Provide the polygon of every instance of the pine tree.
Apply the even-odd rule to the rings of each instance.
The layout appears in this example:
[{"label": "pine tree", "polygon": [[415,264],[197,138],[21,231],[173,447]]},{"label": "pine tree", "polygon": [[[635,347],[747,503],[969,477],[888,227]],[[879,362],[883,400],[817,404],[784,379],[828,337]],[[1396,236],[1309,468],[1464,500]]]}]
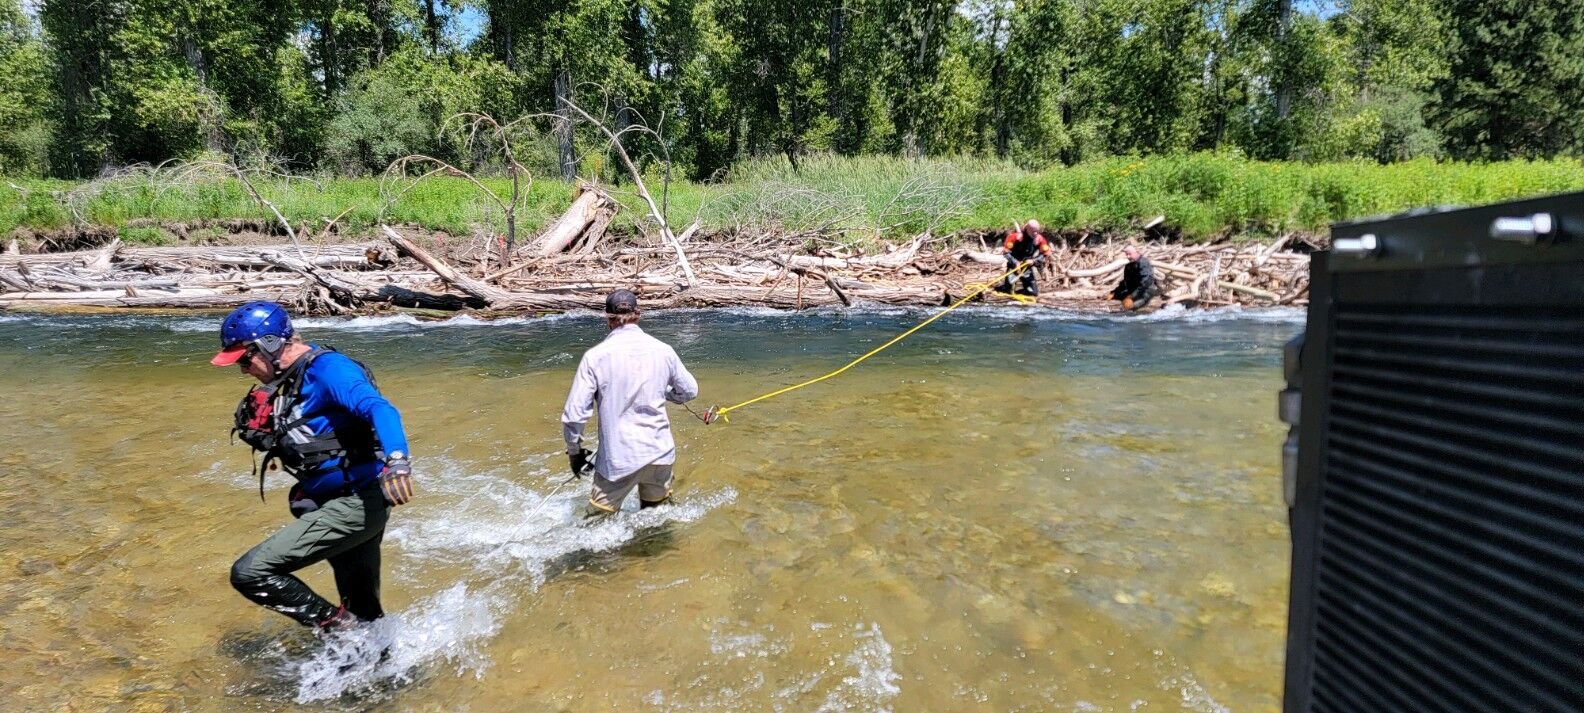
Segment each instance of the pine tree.
[{"label": "pine tree", "polygon": [[1584,151],[1584,54],[1584,12],[1576,0],[1444,0],[1443,9],[1450,27],[1449,72],[1436,82],[1431,121],[1446,138],[1447,148],[1455,157],[1497,159],[1520,156],[1548,156]]}]

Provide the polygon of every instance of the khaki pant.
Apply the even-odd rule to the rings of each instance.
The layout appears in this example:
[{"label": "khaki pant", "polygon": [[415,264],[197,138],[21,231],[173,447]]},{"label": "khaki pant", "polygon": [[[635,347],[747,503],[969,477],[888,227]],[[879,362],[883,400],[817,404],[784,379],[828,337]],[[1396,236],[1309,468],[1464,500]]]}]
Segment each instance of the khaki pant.
[{"label": "khaki pant", "polygon": [[597,473],[592,476],[592,489],[589,502],[594,508],[607,513],[619,512],[622,503],[632,490],[636,487],[642,507],[649,507],[660,504],[671,496],[673,477],[671,464],[650,464],[616,480],[609,480]]},{"label": "khaki pant", "polygon": [[230,578],[233,586],[248,599],[306,625],[323,623],[339,609],[290,573],[327,560],[334,573],[341,605],[361,620],[372,620],[384,615],[379,601],[380,579],[380,548],[390,509],[376,483],[354,494],[335,498],[275,533],[241,557],[232,567]]}]

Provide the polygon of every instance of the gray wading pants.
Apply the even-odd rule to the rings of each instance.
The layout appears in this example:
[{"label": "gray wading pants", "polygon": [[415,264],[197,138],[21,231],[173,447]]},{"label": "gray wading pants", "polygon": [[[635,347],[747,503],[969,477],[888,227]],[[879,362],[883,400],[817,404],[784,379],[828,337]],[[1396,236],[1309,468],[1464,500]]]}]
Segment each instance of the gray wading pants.
[{"label": "gray wading pants", "polygon": [[264,540],[237,560],[229,573],[232,586],[251,601],[292,618],[305,626],[324,622],[337,612],[338,607],[320,596],[291,573],[327,559],[332,568],[342,605],[360,620],[372,620],[384,615],[379,602],[380,572],[380,548],[390,508],[376,482],[354,494],[334,498]]},{"label": "gray wading pants", "polygon": [[[1018,293],[1034,296],[1038,296],[1038,289],[1035,266],[1031,265],[1017,275],[1008,275],[999,287],[999,291],[1010,293],[1014,292],[1014,278],[1019,283]],[[1010,271],[1023,261],[1007,253],[1006,258],[1006,269]]]}]

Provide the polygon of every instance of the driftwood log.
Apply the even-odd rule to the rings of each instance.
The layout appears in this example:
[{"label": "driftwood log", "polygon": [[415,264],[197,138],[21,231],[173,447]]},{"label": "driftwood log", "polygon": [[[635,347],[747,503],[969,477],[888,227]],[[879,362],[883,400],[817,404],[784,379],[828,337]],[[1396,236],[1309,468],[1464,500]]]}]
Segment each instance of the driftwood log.
[{"label": "driftwood log", "polygon": [[[920,251],[899,268],[882,268],[872,260],[784,254],[785,246],[755,251],[702,249],[692,258],[708,281],[689,288],[666,249],[619,247],[588,255],[530,259],[488,276],[468,272],[386,226],[386,242],[305,248],[310,260],[301,260],[290,245],[214,248],[126,248],[46,255],[0,256],[0,308],[48,304],[112,307],[224,308],[259,299],[282,301],[309,312],[339,314],[405,307],[445,310],[554,311],[600,307],[605,294],[618,287],[636,288],[650,307],[752,305],[793,309],[824,305],[871,303],[930,306],[967,293],[967,284],[985,282],[1005,271],[1004,256],[972,250]],[[1158,304],[1304,305],[1307,295],[1307,256],[1236,248],[1193,252],[1162,246],[1149,246],[1162,290]],[[1057,253],[1043,280],[1042,304],[1101,310],[1122,269],[1113,249],[1064,248]]]},{"label": "driftwood log", "polygon": [[[381,226],[381,241],[342,244],[199,247],[132,247],[113,241],[98,249],[67,253],[0,254],[0,309],[44,305],[80,305],[106,307],[226,308],[254,300],[277,300],[307,313],[347,314],[413,307],[436,310],[553,311],[600,308],[607,292],[618,287],[635,289],[648,307],[757,305],[786,309],[863,303],[934,306],[957,298],[1006,271],[1005,256],[978,247],[940,248],[925,235],[871,254],[830,248],[817,255],[799,254],[802,240],[715,238],[690,245],[700,226],[695,222],[680,234],[616,245],[602,239],[615,209],[604,193],[592,188],[584,191],[564,218],[505,266],[469,258],[468,248],[442,243],[429,250],[391,226]],[[1269,244],[1145,245],[1161,289],[1156,305],[1299,305],[1307,303],[1308,255],[1284,249],[1292,241],[1285,237]],[[1107,298],[1125,268],[1121,244],[1061,245],[1042,268],[1041,304],[1080,309],[1112,309]]]},{"label": "driftwood log", "polygon": [[557,254],[572,246],[579,237],[588,234],[585,244],[590,245],[597,242],[602,236],[611,219],[615,214],[619,204],[601,189],[593,186],[583,185],[569,209],[548,228],[532,246],[532,252],[541,256]]},{"label": "driftwood log", "polygon": [[[113,242],[107,255],[106,248],[83,252],[0,255],[0,268],[15,268],[19,265],[38,267],[56,265],[94,267],[90,263],[102,260],[101,269],[107,269],[111,260],[121,263],[141,263],[160,266],[205,266],[251,268],[270,268],[270,264],[260,256],[264,250],[282,252],[295,249],[291,246],[266,246],[262,248],[241,246],[179,247],[129,247]],[[391,263],[394,256],[389,246],[379,243],[355,243],[305,247],[309,259],[315,266],[331,268],[376,268]]]}]

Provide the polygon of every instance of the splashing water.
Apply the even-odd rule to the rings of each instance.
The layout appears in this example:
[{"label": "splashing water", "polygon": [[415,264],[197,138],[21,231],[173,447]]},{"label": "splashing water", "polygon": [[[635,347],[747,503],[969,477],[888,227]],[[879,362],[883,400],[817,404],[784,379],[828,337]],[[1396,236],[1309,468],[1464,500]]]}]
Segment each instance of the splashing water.
[{"label": "splashing water", "polygon": [[444,517],[420,517],[391,527],[387,540],[414,554],[414,559],[465,562],[474,575],[370,625],[326,636],[326,645],[306,659],[283,662],[283,668],[298,682],[297,703],[327,700],[349,695],[364,697],[411,683],[430,667],[446,663],[459,675],[470,672],[479,679],[490,662],[479,647],[494,636],[522,598],[543,586],[556,562],[575,554],[609,552],[635,541],[646,531],[673,523],[690,523],[736,499],[732,488],[696,495],[659,507],[638,511],[629,510],[584,525],[576,513],[586,496],[583,492],[565,494],[537,516],[543,522],[511,524],[512,514],[525,512],[543,497],[500,478],[486,475],[460,475],[451,463],[438,480],[441,495],[470,489],[492,495],[476,497],[471,506],[446,507]]},{"label": "splashing water", "polygon": [[378,693],[413,683],[427,668],[442,663],[450,665],[458,675],[471,672],[479,679],[488,665],[488,658],[478,647],[501,628],[501,615],[510,603],[499,583],[486,585],[480,590],[471,592],[466,584],[459,583],[420,601],[408,609],[355,629],[330,633],[324,636],[324,646],[302,660],[283,661],[281,670],[297,683],[297,704],[333,699],[348,695],[378,698]]},{"label": "splashing water", "polygon": [[[588,523],[578,517],[588,483],[555,488],[566,477],[559,413],[577,356],[603,336],[604,324],[588,312],[544,319],[422,321],[409,316],[301,321],[304,336],[352,354],[372,366],[410,431],[419,498],[393,513],[384,550],[385,620],[320,639],[239,598],[224,581],[230,563],[285,522],[284,476],[270,475],[267,505],[259,505],[247,450],[226,440],[232,410],[248,383],[233,370],[212,368],[214,318],[146,316],[70,317],[0,316],[0,431],[22,446],[0,454],[1,549],[14,561],[0,593],[12,666],[0,671],[0,696],[18,709],[363,709],[776,711],[989,709],[1258,711],[1279,708],[1288,538],[1276,463],[1283,431],[1268,407],[1280,383],[1280,348],[1304,316],[1295,310],[1097,315],[970,306],[836,379],[735,413],[732,423],[706,426],[676,411],[677,501]],[[646,313],[643,328],[674,346],[704,387],[702,403],[731,403],[829,371],[935,313],[927,309],[870,307],[787,313],[758,310],[675,310]],[[301,574],[321,594],[335,592],[326,566]]]},{"label": "splashing water", "polygon": [[878,625],[871,623],[868,627],[858,626],[854,638],[858,646],[846,658],[847,664],[855,670],[854,674],[843,678],[841,686],[831,692],[818,710],[820,713],[852,710],[860,708],[890,712],[890,707],[882,705],[902,692],[897,683],[902,677],[893,670],[891,647],[884,638]]}]

